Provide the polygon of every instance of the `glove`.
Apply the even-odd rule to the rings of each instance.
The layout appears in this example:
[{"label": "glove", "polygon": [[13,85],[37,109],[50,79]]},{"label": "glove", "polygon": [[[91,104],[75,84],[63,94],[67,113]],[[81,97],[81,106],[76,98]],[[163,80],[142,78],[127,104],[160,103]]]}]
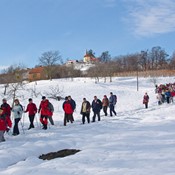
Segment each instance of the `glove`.
[{"label": "glove", "polygon": [[20,114],[19,110],[18,112],[17,112],[19,116]]},{"label": "glove", "polygon": [[9,132],[10,128],[6,128],[6,132]]}]

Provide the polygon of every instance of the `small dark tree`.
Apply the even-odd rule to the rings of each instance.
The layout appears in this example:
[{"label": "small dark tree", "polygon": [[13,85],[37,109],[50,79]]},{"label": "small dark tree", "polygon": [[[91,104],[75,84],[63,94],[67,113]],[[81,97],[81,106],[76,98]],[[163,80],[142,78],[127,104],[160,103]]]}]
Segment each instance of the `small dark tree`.
[{"label": "small dark tree", "polygon": [[106,52],[102,52],[101,56],[99,58],[101,62],[109,62],[111,60],[111,56],[108,51],[104,51]]}]

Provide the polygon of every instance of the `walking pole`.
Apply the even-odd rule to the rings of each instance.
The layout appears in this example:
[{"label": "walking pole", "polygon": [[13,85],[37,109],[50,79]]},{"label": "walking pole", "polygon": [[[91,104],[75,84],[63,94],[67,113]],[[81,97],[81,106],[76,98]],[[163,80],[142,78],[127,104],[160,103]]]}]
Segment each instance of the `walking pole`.
[{"label": "walking pole", "polygon": [[23,133],[24,135],[25,133],[21,120],[20,121]]},{"label": "walking pole", "polygon": [[[40,114],[38,112],[38,116],[40,122]],[[38,123],[40,123],[39,127],[40,126],[41,129],[41,122]]]},{"label": "walking pole", "polygon": [[25,106],[23,106],[23,124],[22,122],[24,128],[25,115],[25,111],[24,113],[25,109]]},{"label": "walking pole", "polygon": [[37,127],[39,126],[38,123],[37,116],[35,114],[35,119]]}]

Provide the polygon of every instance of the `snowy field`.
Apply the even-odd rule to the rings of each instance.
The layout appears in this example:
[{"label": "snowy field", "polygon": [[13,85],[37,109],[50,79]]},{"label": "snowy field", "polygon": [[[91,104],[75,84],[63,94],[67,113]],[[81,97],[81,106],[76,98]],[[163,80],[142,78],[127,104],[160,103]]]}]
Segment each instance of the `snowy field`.
[{"label": "snowy field", "polygon": [[[19,122],[20,136],[14,136],[5,134],[6,142],[0,143],[0,175],[175,175],[175,104],[164,104],[158,107],[157,103],[154,85],[149,78],[139,78],[139,91],[137,91],[135,76],[129,78],[114,78],[112,83],[103,83],[103,79],[97,84],[94,83],[94,79],[82,78],[77,78],[72,81],[68,79],[62,79],[50,81],[38,81],[36,85],[32,83],[27,84],[25,90],[20,92],[22,96],[20,100],[25,107],[28,103],[28,98],[32,97],[38,107],[41,100],[41,95],[34,97],[29,89],[34,88],[43,95],[52,86],[58,86],[63,91],[62,96],[71,95],[76,102],[77,106],[74,116],[75,122],[63,127],[63,118],[64,114],[62,108],[63,101],[49,100],[53,103],[55,110],[53,118],[55,122],[55,126],[49,125],[48,131],[40,128],[38,113],[36,116],[34,130],[27,130],[29,124],[27,112],[24,114],[20,124]],[[91,103],[95,94],[100,100],[105,95],[109,96],[110,91],[118,96],[118,102],[116,106],[117,116],[113,117],[105,116],[101,110],[101,121],[89,124],[81,125],[81,120],[80,109],[83,97],[86,97]],[[81,151],[74,155],[50,160],[42,160],[38,158],[41,154],[62,150],[63,149],[79,149]],[[175,77],[166,78],[157,78],[157,84],[166,83],[175,83]],[[149,108],[145,109],[142,103],[143,96],[146,91],[150,98]],[[21,124],[24,124],[24,133],[22,129]],[[11,105],[11,99],[7,100]],[[0,91],[4,92],[2,86]],[[91,111],[91,120],[93,114]]]}]

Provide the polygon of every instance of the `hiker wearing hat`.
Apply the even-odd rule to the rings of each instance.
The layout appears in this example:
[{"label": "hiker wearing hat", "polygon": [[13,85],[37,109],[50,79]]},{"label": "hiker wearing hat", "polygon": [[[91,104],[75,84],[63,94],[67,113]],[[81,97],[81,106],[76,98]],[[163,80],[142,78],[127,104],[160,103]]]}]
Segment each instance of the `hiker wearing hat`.
[{"label": "hiker wearing hat", "polygon": [[69,97],[65,97],[65,101],[63,103],[62,107],[64,111],[64,126],[66,126],[66,123],[70,121],[72,124],[73,122],[73,117],[72,119],[73,110],[72,106],[68,98]]},{"label": "hiker wearing hat", "polygon": [[14,101],[14,105],[12,109],[13,114],[14,118],[14,123],[13,134],[11,134],[15,136],[20,134],[18,126],[18,124],[22,117],[23,109],[21,104],[20,103],[18,99],[15,99]]},{"label": "hiker wearing hat", "polygon": [[8,126],[10,129],[12,127],[12,123],[10,119],[8,119],[10,118],[6,116],[3,109],[1,107],[0,110],[0,142],[4,142],[5,141],[4,134]]},{"label": "hiker wearing hat", "polygon": [[90,110],[91,106],[89,101],[86,100],[86,98],[83,98],[83,100],[81,108],[81,112],[80,112],[82,115],[82,124],[86,123],[85,122],[85,118],[87,118],[87,122],[90,123]]},{"label": "hiker wearing hat", "polygon": [[[2,101],[1,107],[3,111],[3,114],[7,115],[5,116],[8,117],[11,122],[11,117],[10,119],[11,113],[11,108],[9,104],[8,104],[6,99],[4,98]],[[6,131],[8,132],[9,130],[8,126]]]},{"label": "hiker wearing hat", "polygon": [[44,95],[43,97],[42,95],[42,100],[39,106],[38,113],[40,113],[40,122],[42,123],[43,127],[42,129],[47,130],[48,119],[47,121],[50,112],[48,106],[49,106],[49,102]]},{"label": "hiker wearing hat", "polygon": [[37,112],[37,108],[35,103],[33,103],[33,101],[30,97],[28,101],[29,101],[29,105],[28,103],[26,110],[24,111],[25,113],[28,112],[29,116],[29,118],[30,124],[28,129],[34,128],[34,122],[33,124],[35,116],[35,115]]},{"label": "hiker wearing hat", "polygon": [[107,110],[109,105],[109,101],[106,95],[104,95],[104,98],[102,100],[103,111],[105,114],[106,117],[107,115]]}]

